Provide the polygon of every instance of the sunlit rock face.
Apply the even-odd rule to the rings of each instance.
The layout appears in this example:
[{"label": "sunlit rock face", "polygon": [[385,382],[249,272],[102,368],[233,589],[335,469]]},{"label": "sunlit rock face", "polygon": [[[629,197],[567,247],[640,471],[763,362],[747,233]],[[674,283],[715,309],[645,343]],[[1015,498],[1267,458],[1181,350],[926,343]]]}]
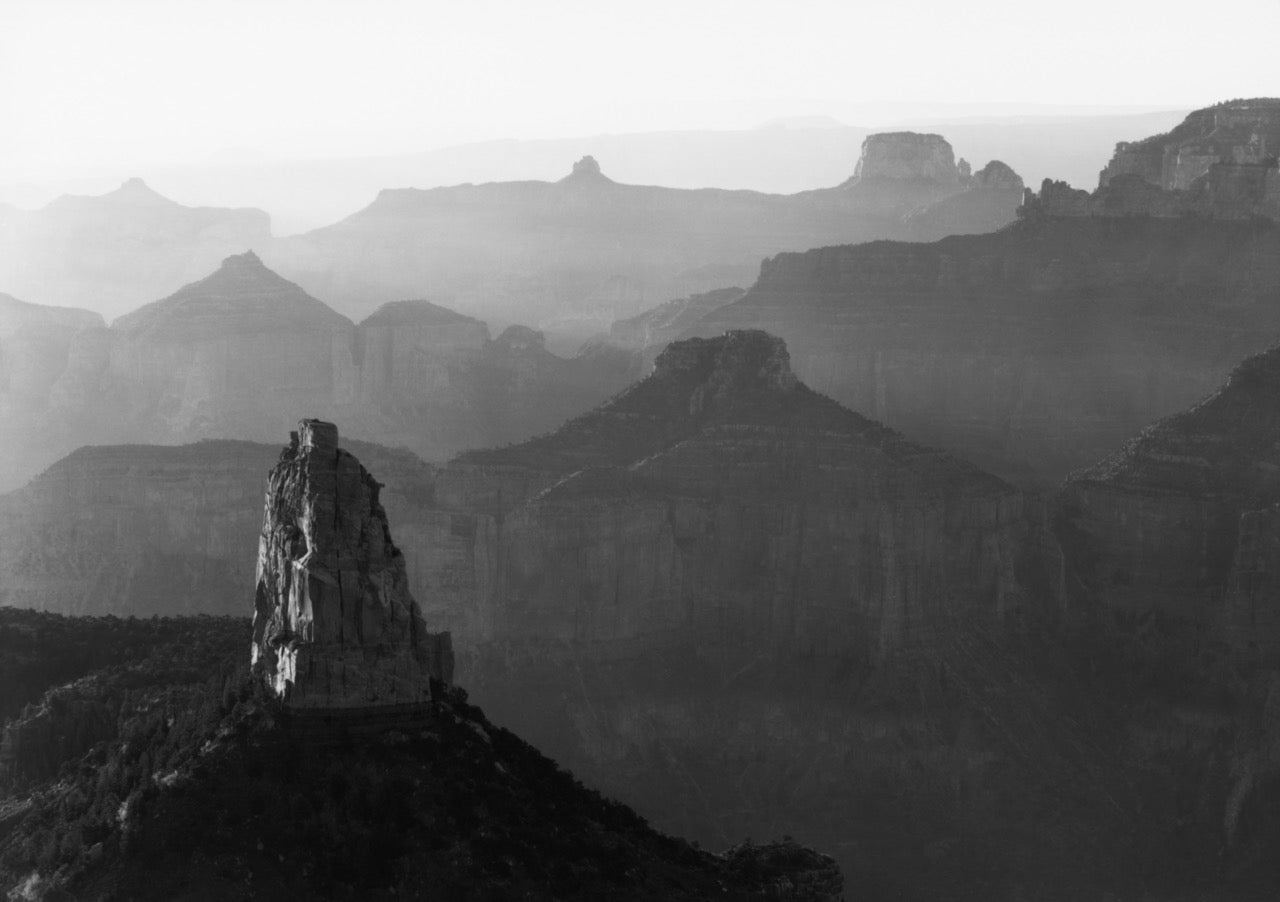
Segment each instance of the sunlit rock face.
[{"label": "sunlit rock face", "polygon": [[380,486],[350,453],[339,449],[337,427],[321,421],[303,420],[270,476],[259,553],[252,656],[273,692],[293,706],[304,708],[357,708],[421,703],[430,699],[432,683],[448,683],[452,678],[452,648],[449,633],[429,634],[419,608],[409,591],[403,555],[392,541],[386,515],[379,501]]},{"label": "sunlit rock face", "polygon": [[0,219],[0,291],[8,291],[35,302],[86,307],[111,319],[157,297],[163,297],[207,272],[226,256],[265,246],[271,240],[269,216],[260,210],[184,206],[160,195],[137,178],[126,181],[119,189],[101,196],[64,196],[36,211],[12,210]]}]

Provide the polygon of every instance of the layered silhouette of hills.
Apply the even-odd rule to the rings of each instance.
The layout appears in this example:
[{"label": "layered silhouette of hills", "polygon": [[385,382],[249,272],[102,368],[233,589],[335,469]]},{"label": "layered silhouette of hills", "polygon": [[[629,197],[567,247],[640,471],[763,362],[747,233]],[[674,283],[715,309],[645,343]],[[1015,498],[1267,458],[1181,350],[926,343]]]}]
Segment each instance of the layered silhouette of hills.
[{"label": "layered silhouette of hills", "polygon": [[172,291],[204,274],[226,256],[268,243],[271,237],[269,217],[260,210],[183,206],[158,194],[135,177],[111,192],[100,196],[65,195],[38,210],[0,212],[0,290],[44,304],[85,307],[110,318]]},{"label": "layered silhouette of hills", "polygon": [[10,413],[3,426],[7,440],[0,456],[5,483],[12,486],[78,445],[124,442],[173,443],[213,437],[263,439],[288,427],[299,408],[351,422],[353,433],[408,447],[429,458],[442,458],[463,449],[521,439],[550,428],[608,396],[632,378],[637,362],[632,354],[604,348],[568,360],[549,353],[539,332],[513,326],[494,339],[485,324],[426,302],[408,301],[386,305],[359,326],[264,266],[253,252],[228,257],[212,274],[105,326],[95,314],[7,303],[5,310],[22,311],[23,326],[2,337],[0,401]]},{"label": "layered silhouette of hills", "polygon": [[[868,137],[859,174],[836,188],[785,195],[717,189],[692,190],[623,184],[608,177],[594,157],[583,157],[564,178],[554,182],[526,181],[382,191],[374,203],[340,223],[277,242],[266,255],[272,265],[316,294],[330,299],[341,309],[364,313],[385,297],[441,292],[462,312],[491,320],[528,322],[540,328],[583,338],[663,300],[749,281],[764,255],[826,244],[891,237],[940,237],[943,231],[987,231],[1009,222],[1021,198],[1021,186],[972,179],[942,137],[894,133]],[[947,214],[934,221],[931,205],[950,198]],[[919,139],[931,140],[926,153],[915,150]]]}]

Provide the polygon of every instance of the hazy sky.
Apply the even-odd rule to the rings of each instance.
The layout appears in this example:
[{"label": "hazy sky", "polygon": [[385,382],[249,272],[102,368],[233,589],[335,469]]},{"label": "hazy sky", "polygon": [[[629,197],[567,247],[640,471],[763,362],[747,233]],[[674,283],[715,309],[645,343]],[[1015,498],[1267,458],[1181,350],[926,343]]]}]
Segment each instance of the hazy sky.
[{"label": "hazy sky", "polygon": [[878,125],[892,120],[893,108],[863,106],[869,103],[999,103],[1012,112],[1033,104],[1194,107],[1230,97],[1280,93],[1280,82],[1263,37],[1280,32],[1280,0],[1232,0],[1224,23],[1212,23],[1214,7],[1182,0],[978,0],[931,0],[751,2],[747,1],[466,0],[399,2],[372,0],[201,0],[0,0],[0,178],[37,178],[120,164],[203,160],[221,151],[246,149],[284,158],[394,153],[492,137],[532,138],[660,129],[749,127],[776,116],[826,114],[853,124]]}]

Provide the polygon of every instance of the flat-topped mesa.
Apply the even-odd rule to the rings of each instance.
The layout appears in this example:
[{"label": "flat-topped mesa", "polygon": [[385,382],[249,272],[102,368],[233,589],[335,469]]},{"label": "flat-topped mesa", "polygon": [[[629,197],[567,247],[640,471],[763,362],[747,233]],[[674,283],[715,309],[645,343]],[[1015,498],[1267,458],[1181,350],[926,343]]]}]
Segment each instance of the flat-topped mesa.
[{"label": "flat-topped mesa", "polygon": [[270,475],[259,547],[252,653],[253,664],[262,663],[262,677],[272,692],[293,707],[309,709],[353,709],[420,704],[431,700],[434,685],[447,684],[452,680],[453,658],[450,633],[428,633],[420,608],[409,592],[404,557],[392,540],[385,512],[379,501],[380,485],[353,456],[339,448],[337,426],[318,420],[303,420]]},{"label": "flat-topped mesa", "polygon": [[941,135],[910,132],[893,132],[869,135],[864,141],[854,176],[854,181],[885,180],[922,180],[949,186],[958,186],[961,181],[961,171],[957,165],[952,147]]}]

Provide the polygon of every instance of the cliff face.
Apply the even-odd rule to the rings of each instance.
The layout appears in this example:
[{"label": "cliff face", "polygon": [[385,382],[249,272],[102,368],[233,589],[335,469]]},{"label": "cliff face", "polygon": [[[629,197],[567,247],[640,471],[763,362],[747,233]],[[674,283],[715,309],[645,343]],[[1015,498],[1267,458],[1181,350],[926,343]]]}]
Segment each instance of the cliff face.
[{"label": "cliff face", "polygon": [[705,636],[707,642],[793,653],[882,655],[906,643],[925,642],[956,619],[998,623],[1037,589],[1028,543],[1036,527],[1022,497],[1003,483],[944,455],[923,449],[813,393],[796,380],[783,342],[758,332],[735,332],[716,339],[679,341],[660,354],[652,374],[612,402],[549,436],[507,449],[465,454],[440,473],[435,501],[467,524],[466,566],[442,571],[431,597],[444,601],[457,592],[473,599],[481,616],[479,638],[648,643],[670,634]]},{"label": "cliff face", "polygon": [[15,303],[7,305],[0,345],[0,411],[10,414],[3,427],[12,438],[0,453],[0,485],[9,488],[80,445],[130,442],[181,443],[210,437],[264,440],[292,424],[298,410],[344,419],[356,434],[411,448],[426,457],[444,457],[462,449],[514,441],[547,430],[605,398],[632,378],[640,362],[635,354],[604,350],[567,360],[548,352],[540,336],[490,339],[487,325],[426,302],[392,302],[358,326],[268,269],[251,253],[228,258],[215,273],[104,327],[93,314],[24,305],[20,328]]},{"label": "cliff face", "polygon": [[273,692],[294,708],[360,708],[427,703],[438,686],[452,680],[453,654],[449,633],[429,634],[420,609],[408,589],[404,558],[392,540],[386,515],[379,501],[380,486],[349,452],[339,450],[337,427],[317,420],[303,420],[270,476],[258,555],[252,661],[263,665],[263,677]]},{"label": "cliff face", "polygon": [[799,377],[815,389],[920,441],[954,450],[1010,479],[1055,481],[1071,469],[1098,461],[1147,424],[1196,402],[1218,386],[1235,362],[1266,347],[1280,325],[1280,231],[1270,224],[1190,220],[1032,219],[991,235],[954,237],[930,244],[880,243],[779,255],[764,262],[759,280],[742,299],[710,313],[691,333],[711,336],[729,328],[763,328],[786,340]]},{"label": "cliff face", "polygon": [[1112,159],[1099,175],[1099,186],[1104,186],[1119,175],[1135,175],[1152,184],[1168,190],[1186,189],[1218,163],[1256,164],[1276,155],[1280,148],[1280,100],[1273,98],[1226,101],[1215,106],[1195,111],[1170,132],[1137,141],[1118,143]]},{"label": "cliff face", "polygon": [[1192,113],[1169,133],[1117,145],[1113,158],[1100,174],[1098,188],[1092,195],[1046,179],[1039,195],[1028,192],[1022,215],[1081,216],[1202,216],[1221,219],[1280,218],[1280,174],[1275,161],[1280,145],[1280,99],[1261,98],[1227,102]]},{"label": "cliff face", "polygon": [[342,309],[364,313],[370,298],[385,296],[416,297],[427,291],[449,293],[454,306],[471,315],[504,322],[516,321],[580,341],[667,299],[702,293],[751,278],[764,255],[830,244],[893,237],[941,237],[940,227],[975,232],[1012,221],[1020,198],[1009,196],[968,216],[957,207],[944,223],[905,222],[906,215],[967,188],[948,144],[941,137],[898,134],[869,139],[857,177],[836,188],[785,195],[715,189],[689,190],[622,184],[608,178],[594,159],[586,157],[558,182],[513,182],[383,191],[371,206],[334,225],[275,243],[266,256],[273,266],[321,297],[332,299]]},{"label": "cliff face", "polygon": [[959,185],[960,175],[951,145],[941,135],[907,132],[870,134],[863,142],[861,153],[853,178],[859,181],[870,181],[879,179],[932,181],[940,187]]},{"label": "cliff face", "polygon": [[1272,350],[1244,361],[1220,390],[1197,406],[1154,424],[1114,456],[1070,479],[1058,496],[1058,529],[1066,556],[1068,584],[1081,604],[1141,613],[1156,611],[1178,620],[1200,624],[1224,636],[1241,650],[1253,645],[1273,653],[1280,645],[1279,625],[1268,592],[1275,586],[1275,515],[1271,506],[1280,500],[1280,404],[1280,351]]},{"label": "cliff face", "polygon": [[85,307],[110,318],[157,297],[165,296],[208,271],[226,256],[265,245],[271,240],[269,217],[255,209],[194,208],[183,206],[157,194],[138,179],[130,179],[115,191],[99,197],[64,196],[41,209],[32,212],[10,210],[0,229],[0,289],[47,303]]}]

